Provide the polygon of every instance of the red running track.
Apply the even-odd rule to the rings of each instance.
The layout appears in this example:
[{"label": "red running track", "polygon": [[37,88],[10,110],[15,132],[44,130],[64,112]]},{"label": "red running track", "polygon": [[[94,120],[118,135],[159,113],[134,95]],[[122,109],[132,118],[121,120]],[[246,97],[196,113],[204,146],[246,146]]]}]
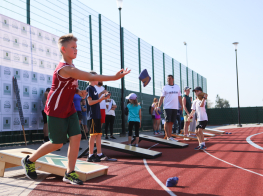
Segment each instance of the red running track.
[{"label": "red running track", "polygon": [[[211,138],[206,144],[208,148],[206,152],[193,150],[197,145],[197,141],[187,141],[190,147],[182,149],[175,149],[158,144],[151,149],[163,152],[161,157],[154,159],[148,159],[147,163],[152,171],[161,182],[165,185],[167,178],[175,176],[179,177],[179,184],[175,187],[168,187],[175,195],[181,196],[200,195],[228,195],[232,196],[263,195],[263,166],[261,161],[263,157],[263,151],[247,143],[246,138],[251,135],[263,132],[263,127],[253,127],[249,128],[243,128],[224,130],[233,134],[229,135],[221,135]],[[169,195],[152,177],[147,170],[142,159],[129,155],[108,150],[103,150],[107,156],[118,158],[118,162],[102,162],[101,164],[109,166],[108,175],[99,177],[85,182],[83,186],[70,185],[62,182],[62,177],[51,175],[37,186],[30,194],[31,196],[40,195],[100,195],[148,195],[152,196]],[[258,145],[263,147],[263,134],[252,136],[251,140]],[[148,148],[156,143],[141,141],[140,147]]]}]

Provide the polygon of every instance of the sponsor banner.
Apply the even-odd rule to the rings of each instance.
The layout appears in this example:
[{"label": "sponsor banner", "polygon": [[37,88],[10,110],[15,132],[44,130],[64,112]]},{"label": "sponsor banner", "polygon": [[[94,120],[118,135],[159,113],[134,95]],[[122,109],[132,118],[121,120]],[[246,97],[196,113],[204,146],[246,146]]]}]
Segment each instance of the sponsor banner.
[{"label": "sponsor banner", "polygon": [[13,68],[6,66],[1,66],[1,78],[3,82],[3,80],[7,81],[11,81],[12,80],[13,72]]},{"label": "sponsor banner", "polygon": [[37,115],[39,108],[39,104],[37,100],[31,100],[31,114]]},{"label": "sponsor banner", "polygon": [[13,99],[13,108],[12,113],[15,114],[19,114],[18,104],[16,99]]},{"label": "sponsor banner", "polygon": [[12,115],[12,126],[14,131],[18,131],[23,129],[22,128],[20,121],[20,118],[18,114],[16,115]]},{"label": "sponsor banner", "polygon": [[31,72],[27,70],[23,70],[22,73],[22,83],[25,84],[30,84],[31,82]]},{"label": "sponsor banner", "polygon": [[0,113],[0,132],[1,132],[3,128],[2,123],[2,115]]},{"label": "sponsor banner", "polygon": [[38,73],[36,72],[31,72],[31,83],[33,84],[37,84],[38,82]]},{"label": "sponsor banner", "polygon": [[22,87],[23,90],[22,93],[20,93],[21,100],[30,99],[30,89],[31,89],[29,84],[23,84]]},{"label": "sponsor banner", "polygon": [[38,91],[38,87],[36,86],[31,86],[31,90],[30,93],[31,91],[30,98],[32,99],[36,99],[34,100],[38,99],[39,95],[38,97],[39,92]]},{"label": "sponsor banner", "polygon": [[23,113],[25,115],[26,114],[30,114],[31,112],[31,101],[29,100],[23,100],[21,101]]},{"label": "sponsor banner", "polygon": [[[19,81],[17,81],[18,89],[19,90],[20,98],[22,98],[22,94],[21,96],[22,90],[21,92],[22,87],[21,80]],[[12,96],[13,99],[16,99],[16,93],[14,91],[14,87],[13,87],[13,91]],[[12,87],[13,85],[13,84],[12,82]]]},{"label": "sponsor banner", "polygon": [[2,131],[11,131],[12,129],[12,115],[2,114]]},{"label": "sponsor banner", "polygon": [[46,85],[50,87],[51,87],[52,82],[52,78],[54,78],[50,75],[46,75]]},{"label": "sponsor banner", "polygon": [[10,34],[4,31],[2,31],[2,38],[1,36],[2,42],[2,46],[9,47],[13,46],[12,45],[11,37]]},{"label": "sponsor banner", "polygon": [[2,81],[2,98],[5,98],[3,97],[11,99],[12,98],[13,90],[13,86],[12,82],[4,81]]},{"label": "sponsor banner", "polygon": [[42,114],[41,113],[38,117],[38,129],[43,129],[44,123]]},{"label": "sponsor banner", "polygon": [[11,99],[1,98],[1,105],[2,113],[5,114],[12,114],[12,110],[13,100]]},{"label": "sponsor banner", "polygon": [[30,129],[33,130],[37,130],[38,128],[38,115],[37,115],[33,114],[35,115],[30,115],[30,119],[28,120],[30,120],[29,125]]},{"label": "sponsor banner", "polygon": [[24,119],[25,123],[24,128],[26,130],[30,130],[30,125],[29,127],[30,121],[30,114],[24,114]]}]

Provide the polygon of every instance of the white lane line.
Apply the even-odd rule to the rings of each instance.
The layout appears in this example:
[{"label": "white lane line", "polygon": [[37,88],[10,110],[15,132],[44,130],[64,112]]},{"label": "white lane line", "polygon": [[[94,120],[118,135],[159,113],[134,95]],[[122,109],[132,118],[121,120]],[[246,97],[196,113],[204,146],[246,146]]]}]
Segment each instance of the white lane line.
[{"label": "white lane line", "polygon": [[[170,195],[173,196],[178,196],[175,194],[167,187],[158,179],[149,167],[147,163],[146,159],[143,159],[144,164],[146,168],[149,173],[158,184]],[[150,149],[155,146],[159,144],[160,143],[158,143],[154,145],[147,149]]]},{"label": "white lane line", "polygon": [[241,167],[228,162],[223,160],[219,158],[214,156],[215,155],[212,155],[206,151],[205,150],[203,151],[212,157],[223,162],[238,168],[251,173],[258,175],[263,177],[263,174],[258,173],[247,169]]},{"label": "white lane line", "polygon": [[263,150],[263,147],[260,146],[251,141],[251,139],[250,138],[256,135],[262,134],[263,132],[259,133],[258,133],[247,137],[246,140],[248,143],[256,148],[261,149],[259,150]]}]

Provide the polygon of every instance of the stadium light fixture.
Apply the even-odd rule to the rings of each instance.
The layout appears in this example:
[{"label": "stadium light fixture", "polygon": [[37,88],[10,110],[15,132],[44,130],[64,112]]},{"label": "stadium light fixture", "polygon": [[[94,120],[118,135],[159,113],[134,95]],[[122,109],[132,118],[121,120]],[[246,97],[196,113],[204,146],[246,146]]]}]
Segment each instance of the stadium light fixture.
[{"label": "stadium light fixture", "polygon": [[122,9],[123,4],[123,0],[117,0],[117,5],[118,9]]},{"label": "stadium light fixture", "polygon": [[234,42],[233,44],[235,48],[236,51],[237,49],[237,45],[238,47],[239,42]]}]

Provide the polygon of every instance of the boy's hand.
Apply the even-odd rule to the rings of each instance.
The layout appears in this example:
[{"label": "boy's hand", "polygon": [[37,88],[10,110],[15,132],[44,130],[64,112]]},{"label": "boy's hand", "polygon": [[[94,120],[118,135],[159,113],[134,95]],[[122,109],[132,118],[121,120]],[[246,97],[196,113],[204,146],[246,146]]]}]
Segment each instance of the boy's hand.
[{"label": "boy's hand", "polygon": [[105,92],[103,100],[104,99],[105,100],[110,98],[111,94],[110,93],[106,94]]},{"label": "boy's hand", "polygon": [[122,69],[121,70],[117,72],[115,76],[116,76],[116,79],[118,79],[122,78],[126,75],[130,73],[131,70],[128,70],[128,68],[124,69],[126,70]]},{"label": "boy's hand", "polygon": [[86,98],[87,94],[87,91],[85,90],[80,90],[82,91],[78,91],[78,93],[82,98]]}]

